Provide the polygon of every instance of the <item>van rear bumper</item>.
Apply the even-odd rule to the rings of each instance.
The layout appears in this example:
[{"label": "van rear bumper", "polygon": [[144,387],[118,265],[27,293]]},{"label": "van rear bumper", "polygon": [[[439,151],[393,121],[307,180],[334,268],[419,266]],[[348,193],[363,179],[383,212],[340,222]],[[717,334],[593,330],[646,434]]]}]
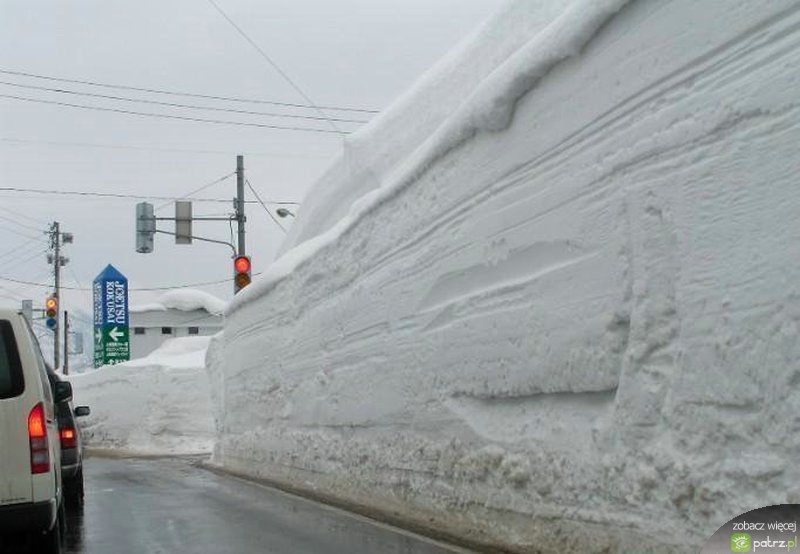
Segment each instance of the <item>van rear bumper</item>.
[{"label": "van rear bumper", "polygon": [[56,501],[53,499],[45,502],[14,504],[10,505],[0,506],[0,534],[14,533],[45,531],[50,530],[56,521],[57,511]]}]

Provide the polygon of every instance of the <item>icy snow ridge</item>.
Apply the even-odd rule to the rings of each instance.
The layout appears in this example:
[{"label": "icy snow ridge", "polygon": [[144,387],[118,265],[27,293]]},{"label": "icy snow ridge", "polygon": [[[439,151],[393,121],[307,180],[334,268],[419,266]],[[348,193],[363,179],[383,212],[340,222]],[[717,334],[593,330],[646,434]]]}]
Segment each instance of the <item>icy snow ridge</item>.
[{"label": "icy snow ridge", "polygon": [[[795,392],[800,381],[800,187],[796,186],[800,153],[800,4],[791,0],[757,3],[740,0],[641,0],[626,4],[578,2],[515,2],[359,137],[318,188],[334,192],[307,199],[303,213],[338,215],[298,224],[291,247],[269,274],[230,306],[224,335],[212,341],[208,355],[216,415],[216,460],[228,468],[330,495],[358,505],[514,552],[691,552],[735,513],[800,498],[800,397]],[[528,46],[553,32],[560,47],[538,52]],[[421,113],[421,128],[393,136],[399,120],[413,121]],[[554,33],[569,21],[592,38]],[[513,107],[506,121],[485,98]],[[532,55],[550,63],[535,70],[521,61]]]}]

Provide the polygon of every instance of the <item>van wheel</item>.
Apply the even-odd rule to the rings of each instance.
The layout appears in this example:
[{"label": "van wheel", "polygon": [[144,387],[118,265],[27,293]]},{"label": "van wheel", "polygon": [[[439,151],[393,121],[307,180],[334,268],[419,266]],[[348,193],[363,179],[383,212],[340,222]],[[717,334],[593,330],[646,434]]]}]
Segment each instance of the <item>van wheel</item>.
[{"label": "van wheel", "polygon": [[41,534],[35,534],[32,538],[32,551],[44,554],[62,554],[62,529],[65,528],[66,522],[63,506],[59,508],[57,519],[54,525],[48,532]]},{"label": "van wheel", "polygon": [[82,467],[73,478],[64,483],[64,496],[66,502],[70,508],[79,508],[83,505],[84,495],[84,479],[82,469]]}]

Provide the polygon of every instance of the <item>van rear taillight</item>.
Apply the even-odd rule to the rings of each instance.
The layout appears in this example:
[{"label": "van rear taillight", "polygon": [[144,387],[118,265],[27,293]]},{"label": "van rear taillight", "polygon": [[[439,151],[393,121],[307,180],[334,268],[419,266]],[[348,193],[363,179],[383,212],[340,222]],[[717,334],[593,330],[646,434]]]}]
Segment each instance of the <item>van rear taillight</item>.
[{"label": "van rear taillight", "polygon": [[76,429],[70,427],[60,429],[60,440],[62,449],[73,448],[77,448],[77,438]]},{"label": "van rear taillight", "polygon": [[45,411],[43,403],[39,402],[31,411],[28,420],[28,429],[30,446],[31,468],[32,474],[48,473],[50,469],[50,460]]}]

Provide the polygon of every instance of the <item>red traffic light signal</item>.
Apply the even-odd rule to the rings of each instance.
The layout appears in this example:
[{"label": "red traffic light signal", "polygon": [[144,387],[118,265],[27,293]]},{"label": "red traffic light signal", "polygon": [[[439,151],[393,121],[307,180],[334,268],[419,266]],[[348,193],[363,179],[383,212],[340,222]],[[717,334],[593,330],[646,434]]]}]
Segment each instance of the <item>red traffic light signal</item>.
[{"label": "red traffic light signal", "polygon": [[251,262],[249,256],[237,256],[234,261],[234,268],[237,273],[249,273],[251,270]]},{"label": "red traffic light signal", "polygon": [[247,256],[237,256],[234,260],[234,292],[237,293],[242,289],[251,283],[251,259]]}]

